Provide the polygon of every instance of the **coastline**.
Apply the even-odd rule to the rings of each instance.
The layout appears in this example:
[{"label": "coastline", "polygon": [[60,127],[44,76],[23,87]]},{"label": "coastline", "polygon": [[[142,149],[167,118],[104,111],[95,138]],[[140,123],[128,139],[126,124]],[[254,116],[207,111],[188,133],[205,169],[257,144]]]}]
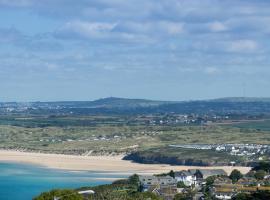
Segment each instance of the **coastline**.
[{"label": "coastline", "polygon": [[51,154],[24,152],[12,150],[0,150],[0,162],[11,162],[29,164],[43,166],[48,168],[64,170],[73,171],[94,171],[98,173],[102,173],[105,172],[111,174],[123,174],[130,175],[135,173],[140,174],[152,174],[165,173],[171,170],[177,171],[181,170],[194,169],[222,169],[229,174],[233,169],[237,169],[243,173],[247,173],[250,169],[250,167],[245,167],[217,166],[210,167],[194,166],[173,166],[165,164],[143,164],[135,163],[126,160],[122,160],[123,156],[79,156],[73,155]]}]

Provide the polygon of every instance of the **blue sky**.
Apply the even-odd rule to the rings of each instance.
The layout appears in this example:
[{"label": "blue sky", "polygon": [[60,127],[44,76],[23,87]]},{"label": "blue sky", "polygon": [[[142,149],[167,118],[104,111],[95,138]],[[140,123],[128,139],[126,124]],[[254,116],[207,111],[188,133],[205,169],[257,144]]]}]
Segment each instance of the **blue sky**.
[{"label": "blue sky", "polygon": [[110,96],[167,100],[211,99],[220,97],[241,96],[268,97],[270,84],[270,0],[264,0],[90,0],[0,0],[0,101],[44,101],[67,100],[90,100]]}]

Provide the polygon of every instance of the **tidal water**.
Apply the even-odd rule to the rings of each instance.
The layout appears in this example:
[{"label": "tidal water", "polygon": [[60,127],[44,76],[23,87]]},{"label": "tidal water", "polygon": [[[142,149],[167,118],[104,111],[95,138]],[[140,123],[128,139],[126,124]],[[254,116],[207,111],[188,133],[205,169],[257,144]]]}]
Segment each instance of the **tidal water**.
[{"label": "tidal water", "polygon": [[0,200],[30,200],[42,192],[50,190],[56,188],[76,188],[84,186],[91,186],[111,183],[111,180],[99,180],[106,178],[124,178],[125,176],[109,174],[105,172],[104,173],[90,172],[73,172],[60,170],[50,169],[38,166],[29,165],[13,163],[0,163]]}]

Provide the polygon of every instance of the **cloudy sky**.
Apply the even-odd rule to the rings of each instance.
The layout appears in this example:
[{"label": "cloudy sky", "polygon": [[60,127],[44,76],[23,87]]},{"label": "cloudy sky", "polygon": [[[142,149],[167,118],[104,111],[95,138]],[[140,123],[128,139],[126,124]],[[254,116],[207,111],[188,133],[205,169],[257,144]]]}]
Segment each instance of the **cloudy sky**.
[{"label": "cloudy sky", "polygon": [[270,1],[266,0],[0,0],[0,101],[17,101],[90,100],[109,96],[171,100],[207,99],[219,97],[242,96],[270,96]]}]

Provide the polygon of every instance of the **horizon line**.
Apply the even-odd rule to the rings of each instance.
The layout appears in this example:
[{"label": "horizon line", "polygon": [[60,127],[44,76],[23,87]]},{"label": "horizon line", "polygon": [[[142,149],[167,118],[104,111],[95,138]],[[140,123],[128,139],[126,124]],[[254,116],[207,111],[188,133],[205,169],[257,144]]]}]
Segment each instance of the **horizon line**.
[{"label": "horizon line", "polygon": [[140,98],[122,97],[111,96],[109,97],[104,97],[98,98],[91,100],[36,100],[20,101],[14,100],[16,101],[1,101],[0,99],[0,103],[44,103],[63,102],[91,102],[106,99],[116,99],[135,100],[140,100],[153,101],[172,102],[181,102],[200,101],[209,101],[227,99],[270,99],[270,95],[269,97],[243,97],[239,96],[231,97],[225,97],[207,98],[188,99],[186,100],[161,100],[146,98]]}]

